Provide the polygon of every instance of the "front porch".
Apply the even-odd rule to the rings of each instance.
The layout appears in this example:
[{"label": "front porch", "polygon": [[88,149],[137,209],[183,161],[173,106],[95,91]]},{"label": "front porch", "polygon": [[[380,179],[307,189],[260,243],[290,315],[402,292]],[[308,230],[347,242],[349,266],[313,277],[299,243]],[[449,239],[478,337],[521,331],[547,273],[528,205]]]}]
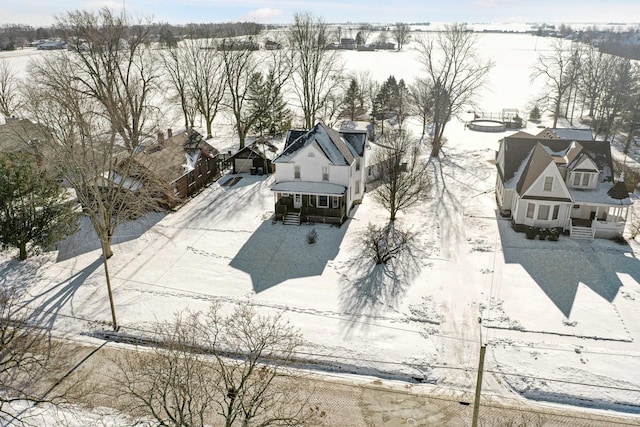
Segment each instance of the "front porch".
[{"label": "front porch", "polygon": [[346,219],[346,210],[344,206],[337,208],[327,208],[305,207],[301,207],[297,209],[284,201],[278,201],[275,205],[275,220],[284,222],[288,215],[292,214],[292,213],[299,217],[300,222],[321,223],[327,223],[341,225]]},{"label": "front porch", "polygon": [[575,205],[572,210],[568,223],[568,229],[571,237],[578,238],[613,238],[623,233],[628,215],[629,206],[593,206]]},{"label": "front porch", "polygon": [[297,222],[326,223],[341,225],[347,219],[347,211],[346,188],[338,185],[326,183],[309,183],[305,185],[301,182],[290,183],[279,183],[271,187],[275,194],[275,220],[291,223],[290,219],[294,217],[298,218]]}]

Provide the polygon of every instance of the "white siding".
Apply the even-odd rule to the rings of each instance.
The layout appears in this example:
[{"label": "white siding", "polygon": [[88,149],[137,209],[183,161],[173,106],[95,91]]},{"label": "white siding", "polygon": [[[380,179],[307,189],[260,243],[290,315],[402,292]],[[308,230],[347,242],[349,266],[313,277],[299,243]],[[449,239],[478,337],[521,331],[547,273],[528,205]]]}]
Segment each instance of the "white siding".
[{"label": "white siding", "polygon": [[[562,198],[571,199],[570,195],[556,165],[551,162],[544,171],[529,188],[523,195],[536,198]],[[550,192],[544,190],[545,177],[553,177],[553,186]]]}]

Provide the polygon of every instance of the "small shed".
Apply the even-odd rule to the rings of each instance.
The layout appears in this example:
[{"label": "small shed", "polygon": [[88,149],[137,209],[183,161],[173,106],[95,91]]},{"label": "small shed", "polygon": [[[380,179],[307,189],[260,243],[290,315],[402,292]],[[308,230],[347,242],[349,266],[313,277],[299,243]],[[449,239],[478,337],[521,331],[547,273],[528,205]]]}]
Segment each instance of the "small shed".
[{"label": "small shed", "polygon": [[230,157],[233,173],[243,173],[260,174],[273,172],[273,168],[271,159],[277,150],[275,146],[266,140],[259,139],[241,149]]}]

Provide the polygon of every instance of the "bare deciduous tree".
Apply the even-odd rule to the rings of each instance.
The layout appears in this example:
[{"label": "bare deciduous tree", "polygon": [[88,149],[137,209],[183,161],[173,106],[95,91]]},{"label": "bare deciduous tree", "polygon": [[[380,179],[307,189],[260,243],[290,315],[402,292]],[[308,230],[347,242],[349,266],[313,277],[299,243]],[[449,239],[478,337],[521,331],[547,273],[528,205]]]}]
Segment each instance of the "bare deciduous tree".
[{"label": "bare deciduous tree", "polygon": [[465,24],[452,24],[445,27],[444,31],[436,33],[431,38],[419,40],[417,46],[420,60],[426,71],[425,78],[433,89],[433,122],[434,126],[431,157],[437,157],[442,147],[444,130],[447,123],[452,117],[472,102],[474,96],[484,83],[485,77],[494,64],[490,61],[479,57],[475,50],[476,36],[467,30]]},{"label": "bare deciduous tree", "polygon": [[158,109],[151,104],[151,98],[156,90],[159,74],[153,52],[149,47],[149,25],[133,25],[126,14],[116,14],[107,7],[96,13],[82,11],[70,12],[58,19],[56,25],[71,42],[71,54],[66,56],[80,72],[75,73],[79,89],[99,102],[125,147],[131,151],[135,151],[144,139],[155,134],[153,119]]},{"label": "bare deciduous tree", "polygon": [[552,44],[551,54],[540,54],[537,62],[534,66],[530,79],[534,80],[540,77],[544,78],[547,87],[543,96],[539,101],[547,101],[553,112],[554,121],[552,127],[556,128],[561,112],[562,102],[576,83],[578,75],[580,54],[576,43],[575,45],[567,46],[566,42],[560,39],[555,39]]},{"label": "bare deciduous tree", "polygon": [[10,117],[15,114],[20,105],[20,94],[19,90],[20,84],[20,79],[16,71],[11,66],[9,62],[4,59],[0,60],[0,112],[6,117]]},{"label": "bare deciduous tree", "polygon": [[410,28],[409,24],[398,22],[393,26],[392,31],[393,39],[396,41],[398,50],[402,50],[405,44],[409,43],[410,37]]},{"label": "bare deciduous tree", "polygon": [[165,79],[166,77],[165,85],[171,88],[170,99],[179,105],[184,119],[184,126],[187,128],[193,128],[195,123],[195,117],[197,113],[197,108],[194,95],[189,84],[190,71],[194,64],[189,61],[189,55],[187,55],[187,49],[184,45],[178,44],[165,50],[160,55],[163,64]]},{"label": "bare deciduous tree", "polygon": [[73,384],[63,387],[55,387],[55,378],[61,378],[69,367],[71,357],[60,343],[50,337],[47,330],[38,325],[31,313],[24,305],[24,299],[18,287],[2,285],[0,291],[0,425],[28,425],[28,414],[24,413],[25,402],[29,406],[44,403],[56,404],[65,402]]},{"label": "bare deciduous tree", "polygon": [[406,250],[413,239],[413,234],[401,230],[396,227],[394,222],[390,221],[386,226],[377,226],[369,224],[367,230],[363,236],[364,250],[364,254],[372,258],[376,264],[386,264],[391,260],[399,256]]},{"label": "bare deciduous tree", "polygon": [[222,61],[227,91],[226,99],[224,103],[234,117],[236,131],[239,139],[239,149],[244,148],[246,138],[257,117],[255,113],[248,108],[249,101],[251,94],[251,79],[255,77],[258,64],[253,51],[247,48],[238,48],[234,46],[225,46],[224,40],[220,50],[222,57]]},{"label": "bare deciduous tree", "polygon": [[104,113],[103,105],[91,94],[87,94],[85,84],[77,75],[83,73],[67,55],[45,56],[30,69],[30,86],[27,91],[25,106],[31,117],[46,132],[44,144],[49,144],[52,155],[48,160],[57,175],[63,178],[73,189],[101,244],[113,324],[117,328],[116,318],[107,260],[113,255],[111,244],[117,228],[123,223],[140,217],[151,209],[156,209],[168,191],[154,177],[153,173],[136,162],[135,153],[121,137],[121,133],[110,120],[109,115]]},{"label": "bare deciduous tree", "polygon": [[200,312],[177,314],[174,322],[161,324],[156,330],[160,344],[149,351],[141,350],[120,356],[115,362],[120,371],[112,378],[116,385],[115,392],[131,402],[129,410],[138,416],[153,419],[165,426],[243,425],[270,426],[301,425],[318,415],[317,409],[309,405],[310,391],[303,389],[293,374],[284,371],[283,365],[290,363],[301,343],[301,335],[279,316],[262,316],[249,305],[244,305],[225,315],[218,304],[214,304],[207,313]]},{"label": "bare deciduous tree", "polygon": [[363,46],[367,44],[368,39],[370,36],[373,30],[372,25],[370,24],[365,23],[358,27],[358,30],[356,36],[356,42],[358,46]]},{"label": "bare deciduous tree", "polygon": [[183,61],[177,66],[184,67],[188,75],[189,95],[193,97],[197,110],[205,121],[207,138],[212,138],[212,124],[222,104],[226,87],[225,83],[224,66],[220,53],[216,51],[211,39],[201,39],[197,40],[188,40],[184,42],[185,57]]},{"label": "bare deciduous tree", "polygon": [[289,31],[289,43],[293,53],[295,67],[293,71],[293,88],[301,107],[304,117],[304,125],[308,130],[314,125],[316,120],[323,117],[319,117],[320,113],[325,110],[326,105],[334,90],[342,85],[342,64],[335,50],[325,50],[329,35],[327,25],[322,20],[307,13],[296,13],[294,17],[294,22]]},{"label": "bare deciduous tree", "polygon": [[372,156],[372,173],[376,187],[371,194],[372,199],[389,211],[391,221],[395,220],[398,212],[409,208],[420,202],[430,187],[430,182],[425,165],[422,159],[421,144],[417,141],[404,129],[393,129],[384,133],[378,141],[376,149]]},{"label": "bare deciduous tree", "polygon": [[428,80],[418,78],[409,88],[409,95],[410,101],[409,103],[411,114],[419,118],[422,125],[422,132],[421,136],[424,137],[426,132],[427,127],[433,115],[433,98],[434,92]]},{"label": "bare deciduous tree", "polygon": [[608,74],[612,71],[613,57],[599,50],[597,47],[589,45],[583,53],[582,57],[579,78],[579,88],[584,101],[588,116],[593,117],[595,113],[599,98],[606,84]]}]

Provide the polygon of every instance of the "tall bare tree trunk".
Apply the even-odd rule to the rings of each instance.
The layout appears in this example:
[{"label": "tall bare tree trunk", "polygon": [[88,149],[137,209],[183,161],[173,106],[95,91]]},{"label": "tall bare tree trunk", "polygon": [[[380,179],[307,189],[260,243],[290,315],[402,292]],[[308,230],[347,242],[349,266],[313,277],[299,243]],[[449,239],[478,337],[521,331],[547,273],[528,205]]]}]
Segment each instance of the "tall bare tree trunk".
[{"label": "tall bare tree trunk", "polygon": [[[114,331],[117,331],[119,328],[117,323],[115,307],[108,266],[108,258],[113,254],[111,250],[110,245],[103,243],[102,247],[103,261],[103,266],[104,268],[109,300],[112,318],[112,323]],[[110,253],[111,255],[107,255]]]}]

